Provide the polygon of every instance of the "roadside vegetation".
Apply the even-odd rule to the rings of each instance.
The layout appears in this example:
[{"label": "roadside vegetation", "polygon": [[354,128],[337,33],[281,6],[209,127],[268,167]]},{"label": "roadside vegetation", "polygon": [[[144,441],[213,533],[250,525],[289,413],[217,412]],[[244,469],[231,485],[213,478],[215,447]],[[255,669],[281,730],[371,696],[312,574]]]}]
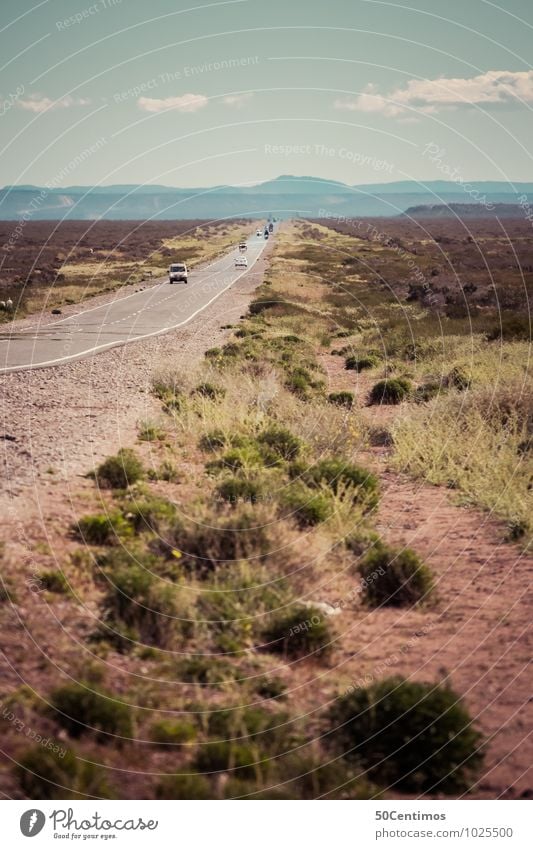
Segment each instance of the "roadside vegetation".
[{"label": "roadside vegetation", "polygon": [[[485,753],[483,736],[445,672],[431,676],[408,667],[408,653],[439,618],[439,576],[419,553],[380,533],[376,512],[383,503],[383,487],[370,462],[372,446],[383,448],[392,467],[452,489],[457,499],[492,511],[508,522],[509,535],[525,544],[530,533],[532,392],[526,388],[528,340],[511,328],[498,337],[493,309],[477,314],[473,330],[468,315],[440,311],[378,282],[361,267],[359,240],[316,223],[300,222],[278,234],[271,265],[247,313],[220,347],[212,348],[194,371],[172,361],[160,365],[152,387],[162,411],[156,421],[140,422],[137,445],[108,458],[94,472],[94,498],[70,527],[72,551],[65,577],[47,576],[43,588],[56,604],[70,604],[74,594],[90,612],[83,625],[93,661],[55,678],[44,699],[20,687],[7,706],[31,727],[38,725],[68,753],[64,757],[11,736],[9,744],[20,765],[11,772],[19,793],[47,798],[106,797],[304,799],[463,794],[476,783]],[[387,634],[366,666],[361,650],[372,628]],[[379,245],[380,261],[393,264],[394,250]]]}]

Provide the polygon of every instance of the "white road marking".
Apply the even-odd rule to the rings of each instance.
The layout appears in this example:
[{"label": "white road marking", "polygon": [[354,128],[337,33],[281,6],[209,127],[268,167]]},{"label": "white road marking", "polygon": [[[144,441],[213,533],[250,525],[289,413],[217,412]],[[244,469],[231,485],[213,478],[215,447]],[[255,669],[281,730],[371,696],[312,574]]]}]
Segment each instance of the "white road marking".
[{"label": "white road marking", "polygon": [[[94,346],[83,351],[56,359],[23,365],[0,368],[0,374],[29,370],[51,366],[66,362],[76,361],[98,351],[103,351],[167,333],[184,325],[189,322],[216,300],[242,277],[250,271],[260,257],[266,245],[266,240],[261,245],[259,252],[251,264],[233,279],[210,299],[187,317],[181,321],[152,332],[136,336],[126,340],[116,340],[112,342]],[[51,326],[55,327],[62,322],[75,317],[84,315],[97,309],[101,309],[104,305],[100,305],[48,325],[42,325],[42,327]],[[110,307],[138,293],[133,293],[109,303]],[[213,274],[224,272],[231,267],[221,269]],[[206,267],[206,270],[222,260],[217,261]],[[130,318],[138,313],[130,314],[125,318]],[[153,291],[160,286],[155,286],[149,291]],[[100,325],[105,327],[110,325]]]}]

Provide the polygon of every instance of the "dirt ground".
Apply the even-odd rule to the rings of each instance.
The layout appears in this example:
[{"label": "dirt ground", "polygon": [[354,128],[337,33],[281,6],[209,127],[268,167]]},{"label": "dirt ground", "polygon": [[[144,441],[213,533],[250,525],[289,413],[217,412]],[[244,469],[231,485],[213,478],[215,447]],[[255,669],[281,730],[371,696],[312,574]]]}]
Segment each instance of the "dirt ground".
[{"label": "dirt ground", "polygon": [[[305,693],[301,705],[313,711],[313,700],[324,703],[325,679],[350,682],[398,673],[418,680],[447,681],[462,695],[488,740],[485,768],[473,795],[479,798],[533,798],[532,752],[527,743],[533,717],[528,661],[530,657],[531,560],[516,546],[504,541],[506,529],[488,514],[458,506],[449,490],[422,484],[390,470],[390,448],[380,446],[369,449],[360,460],[380,474],[383,490],[377,529],[391,544],[412,547],[428,562],[437,579],[437,600],[429,610],[344,610],[339,623],[343,636],[332,667],[325,672],[301,671]],[[153,375],[168,359],[192,368],[207,348],[218,345],[229,333],[220,327],[236,323],[245,310],[266,266],[270,245],[252,271],[187,326],[167,335],[107,352],[91,359],[51,369],[2,377],[3,422],[1,429],[3,491],[0,504],[7,559],[29,574],[61,560],[61,540],[94,486],[84,475],[106,456],[136,441],[138,421],[158,418],[161,408],[149,392]],[[69,599],[50,606],[32,596],[16,603],[3,634],[2,694],[26,681],[36,688],[53,673],[55,648],[67,637],[75,646],[94,622],[90,604],[78,608]],[[328,391],[351,388],[357,376],[343,370],[343,358],[330,356],[327,361]],[[395,410],[371,409],[373,425],[388,424]],[[361,376],[356,390],[359,402],[364,403],[367,384]]]}]

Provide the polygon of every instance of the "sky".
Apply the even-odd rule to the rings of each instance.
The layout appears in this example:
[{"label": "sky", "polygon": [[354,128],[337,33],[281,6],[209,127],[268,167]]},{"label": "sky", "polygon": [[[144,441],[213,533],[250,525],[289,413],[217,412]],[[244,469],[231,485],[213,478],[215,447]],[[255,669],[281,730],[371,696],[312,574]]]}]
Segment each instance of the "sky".
[{"label": "sky", "polygon": [[193,0],[2,0],[0,11],[0,185],[73,185],[150,184],[174,186],[251,185],[283,174],[308,175],[353,184],[442,179],[532,181],[533,73],[528,62],[533,41],[533,2],[529,0],[410,0],[292,0],[232,0],[204,3]]}]

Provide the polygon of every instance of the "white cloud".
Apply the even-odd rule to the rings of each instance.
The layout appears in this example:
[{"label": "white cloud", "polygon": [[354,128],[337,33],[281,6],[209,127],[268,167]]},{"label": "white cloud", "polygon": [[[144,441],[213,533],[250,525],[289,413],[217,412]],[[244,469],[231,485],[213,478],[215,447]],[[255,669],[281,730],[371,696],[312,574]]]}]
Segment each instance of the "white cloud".
[{"label": "white cloud", "polygon": [[489,71],[472,78],[441,78],[433,80],[409,80],[405,86],[397,88],[386,95],[380,94],[374,85],[369,85],[365,91],[355,99],[342,100],[338,98],[335,102],[335,108],[344,110],[380,113],[390,117],[404,116],[408,113],[436,114],[440,109],[453,109],[478,105],[482,107],[522,103],[533,105],[533,71],[516,72],[506,71]]},{"label": "white cloud", "polygon": [[252,97],[252,93],[244,93],[242,94],[228,95],[222,98],[222,102],[226,105],[238,109],[243,107]]},{"label": "white cloud", "polygon": [[20,108],[36,113],[41,113],[52,109],[69,108],[75,106],[83,106],[87,105],[92,101],[82,98],[74,98],[70,96],[54,100],[45,96],[37,94],[31,94],[27,100],[18,99],[17,104]]},{"label": "white cloud", "polygon": [[171,97],[160,99],[156,99],[141,97],[137,101],[139,108],[145,111],[155,113],[170,110],[174,110],[182,112],[194,112],[206,106],[208,102],[208,98],[204,95],[188,93],[181,96]]}]

